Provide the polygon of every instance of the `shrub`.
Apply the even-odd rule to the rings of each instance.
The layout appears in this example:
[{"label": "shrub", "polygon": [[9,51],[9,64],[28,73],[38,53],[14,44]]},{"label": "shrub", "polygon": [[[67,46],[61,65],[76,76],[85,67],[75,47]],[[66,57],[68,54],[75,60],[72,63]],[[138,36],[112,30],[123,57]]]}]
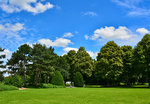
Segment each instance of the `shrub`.
[{"label": "shrub", "polygon": [[60,72],[58,71],[56,71],[54,76],[52,78],[51,82],[53,85],[64,86],[65,86],[63,77],[62,76]]},{"label": "shrub", "polygon": [[0,83],[0,91],[13,90],[18,90],[18,88],[14,86],[10,85],[6,85],[2,83]]},{"label": "shrub", "polygon": [[83,87],[84,82],[82,74],[80,72],[76,72],[74,78],[74,85],[77,87]]},{"label": "shrub", "polygon": [[59,86],[51,84],[42,84],[42,88],[64,88],[64,86]]},{"label": "shrub", "polygon": [[4,83],[8,85],[12,85],[18,87],[22,87],[23,85],[23,78],[21,76],[17,75],[13,76],[9,76],[4,79]]}]

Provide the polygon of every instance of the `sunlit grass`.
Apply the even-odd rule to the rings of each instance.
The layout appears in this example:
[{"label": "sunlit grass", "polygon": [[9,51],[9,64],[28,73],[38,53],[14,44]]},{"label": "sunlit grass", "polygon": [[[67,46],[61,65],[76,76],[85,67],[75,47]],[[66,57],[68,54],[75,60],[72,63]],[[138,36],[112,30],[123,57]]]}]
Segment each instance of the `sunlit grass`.
[{"label": "sunlit grass", "polygon": [[0,104],[150,104],[150,89],[146,88],[58,88],[56,89],[31,89],[19,91],[4,91],[0,92]]}]

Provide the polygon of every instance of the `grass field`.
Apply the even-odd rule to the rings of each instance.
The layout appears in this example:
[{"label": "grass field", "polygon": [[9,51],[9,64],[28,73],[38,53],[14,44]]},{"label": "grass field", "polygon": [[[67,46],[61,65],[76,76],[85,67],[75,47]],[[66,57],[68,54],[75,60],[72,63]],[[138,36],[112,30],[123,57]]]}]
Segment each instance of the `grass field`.
[{"label": "grass field", "polygon": [[0,94],[0,104],[150,104],[150,89],[146,88],[58,88],[54,89],[30,89],[24,90],[18,91],[20,90],[8,91],[1,91]]}]

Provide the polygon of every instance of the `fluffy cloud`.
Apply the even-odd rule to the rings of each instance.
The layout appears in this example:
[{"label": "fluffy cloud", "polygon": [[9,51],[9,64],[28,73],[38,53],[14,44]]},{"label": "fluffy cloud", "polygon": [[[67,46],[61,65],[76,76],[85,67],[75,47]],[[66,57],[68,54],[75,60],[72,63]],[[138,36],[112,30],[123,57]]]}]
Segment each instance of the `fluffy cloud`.
[{"label": "fluffy cloud", "polygon": [[150,32],[146,29],[144,28],[140,28],[135,31],[138,32],[143,35],[147,34],[148,33]]},{"label": "fluffy cloud", "polygon": [[66,33],[62,36],[65,37],[69,37],[67,38],[73,37],[73,34],[69,32],[70,33]]},{"label": "fluffy cloud", "polygon": [[97,16],[97,13],[90,11],[86,12],[82,12],[82,15],[85,16]]},{"label": "fluffy cloud", "polygon": [[101,38],[104,39],[119,39],[124,40],[128,39],[133,36],[133,34],[128,28],[121,26],[117,29],[114,27],[113,26],[109,27],[106,26],[104,29],[103,27],[94,31],[94,35],[92,37],[93,40]]},{"label": "fluffy cloud", "polygon": [[[74,50],[77,52],[78,50],[78,48],[67,47],[63,49],[64,53],[61,55],[67,54],[69,51]],[[92,58],[96,58],[97,54],[97,52],[95,53],[91,51],[87,51]]]},{"label": "fluffy cloud", "polygon": [[121,46],[125,45],[129,45],[134,46],[141,40],[144,34],[149,33],[149,31],[147,29],[143,28],[138,28],[136,31],[136,32],[131,31],[131,30],[126,27],[120,26],[118,28],[112,27],[114,26],[108,27],[106,26],[104,29],[102,26],[102,28],[95,30],[93,35],[89,38],[93,40],[99,40],[100,44],[104,44],[109,41],[113,41],[112,40],[116,42],[117,44]]},{"label": "fluffy cloud", "polygon": [[37,1],[39,0],[0,0],[0,8],[4,11],[8,13],[19,12],[23,10],[34,13],[34,14],[41,13],[49,9],[54,7],[54,5],[53,5],[49,2],[44,3],[46,4],[41,3],[45,1],[41,0]]},{"label": "fluffy cloud", "polygon": [[54,41],[53,41],[49,39],[42,39],[38,40],[38,42],[47,46],[51,46],[62,47],[66,47],[67,45],[72,43],[71,40],[70,40],[63,38],[58,38]]}]

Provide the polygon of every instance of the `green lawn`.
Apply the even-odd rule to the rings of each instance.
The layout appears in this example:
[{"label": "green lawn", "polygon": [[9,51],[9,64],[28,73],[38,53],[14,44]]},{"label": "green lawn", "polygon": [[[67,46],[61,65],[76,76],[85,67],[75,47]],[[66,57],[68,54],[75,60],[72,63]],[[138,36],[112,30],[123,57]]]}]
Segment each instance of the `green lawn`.
[{"label": "green lawn", "polygon": [[1,91],[0,94],[0,104],[150,104],[150,89],[144,88],[57,88],[59,89],[52,88],[54,89],[31,89],[19,91],[18,90],[10,91]]}]

